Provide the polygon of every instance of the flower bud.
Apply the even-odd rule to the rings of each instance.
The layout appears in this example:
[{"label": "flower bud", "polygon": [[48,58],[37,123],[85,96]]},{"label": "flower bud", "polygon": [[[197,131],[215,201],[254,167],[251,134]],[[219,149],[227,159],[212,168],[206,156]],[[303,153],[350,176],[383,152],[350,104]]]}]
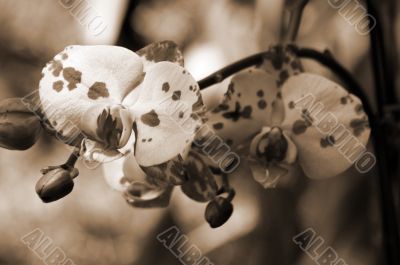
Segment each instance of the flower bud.
[{"label": "flower bud", "polygon": [[6,148],[12,150],[25,150],[31,147],[37,140],[40,134],[42,128],[38,117],[28,109],[28,107],[18,98],[10,98],[0,102],[0,147]]},{"label": "flower bud", "polygon": [[74,185],[73,178],[80,174],[76,168],[66,169],[60,166],[58,167],[51,167],[42,171],[44,174],[39,180],[36,184],[35,188],[37,193],[43,202],[47,203],[55,201],[69,194],[72,190]]},{"label": "flower bud", "polygon": [[233,210],[233,206],[231,202],[227,199],[223,197],[216,197],[215,199],[209,202],[206,208],[205,213],[205,218],[211,227],[212,228],[216,228],[221,226],[229,219],[232,214]]}]

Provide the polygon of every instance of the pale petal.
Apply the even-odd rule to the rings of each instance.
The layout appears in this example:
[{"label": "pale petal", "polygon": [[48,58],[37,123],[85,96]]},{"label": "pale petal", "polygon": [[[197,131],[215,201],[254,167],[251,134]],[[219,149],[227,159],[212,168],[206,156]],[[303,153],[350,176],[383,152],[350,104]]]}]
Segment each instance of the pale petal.
[{"label": "pale petal", "polygon": [[182,67],[170,62],[161,62],[149,67],[148,71],[143,82],[143,87],[136,104],[130,108],[132,115],[135,119],[137,128],[137,138],[135,150],[135,155],[139,164],[146,167],[161,164],[181,154],[192,140],[194,136],[194,132],[199,128],[202,123],[204,107],[197,83]]},{"label": "pale petal", "polygon": [[251,69],[239,73],[234,76],[231,81],[222,104],[212,110],[208,115],[208,120],[206,124],[219,136],[232,146],[237,146],[244,142],[249,141],[263,126],[271,123],[271,109],[272,102],[277,93],[277,88],[275,80],[271,75],[260,69]]},{"label": "pale petal", "polygon": [[292,77],[285,83],[282,89],[282,96],[285,107],[285,119],[282,124],[282,128],[286,131],[298,148],[299,163],[308,177],[313,178],[325,178],[337,175],[349,168],[356,159],[364,152],[370,133],[367,117],[362,108],[361,100],[350,94],[339,85],[321,76],[313,74],[304,73]]},{"label": "pale petal", "polygon": [[143,65],[141,60],[138,55],[127,49],[115,46],[69,46],[62,52],[55,56],[53,60],[45,66],[42,72],[43,76],[39,85],[39,94],[42,110],[50,125],[64,138],[69,138],[73,137],[80,125],[80,120],[83,114],[94,104],[99,104],[110,105],[121,104],[125,95],[135,88],[142,79],[143,71]]},{"label": "pale petal", "polygon": [[123,168],[124,162],[127,158],[125,157],[121,157],[123,158],[117,159],[108,163],[104,163],[102,167],[105,179],[108,185],[112,187],[114,189],[122,192],[126,189],[129,182],[125,181],[124,176],[124,172]]}]

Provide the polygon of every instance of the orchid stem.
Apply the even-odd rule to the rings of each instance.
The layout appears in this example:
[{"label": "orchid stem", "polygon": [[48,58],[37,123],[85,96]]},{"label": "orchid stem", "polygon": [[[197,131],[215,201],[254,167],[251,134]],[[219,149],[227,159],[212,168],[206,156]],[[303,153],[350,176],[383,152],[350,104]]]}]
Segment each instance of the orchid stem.
[{"label": "orchid stem", "polygon": [[305,0],[293,2],[294,1],[287,0],[284,7],[282,17],[280,33],[280,43],[294,42],[296,39],[300,28],[301,20],[303,13],[305,7],[310,0]]},{"label": "orchid stem", "polygon": [[[293,45],[291,45],[293,51],[298,57],[315,60],[335,73],[346,85],[348,91],[360,98],[363,103],[366,112],[370,119],[373,121],[375,116],[372,108],[364,91],[349,71],[333,58],[329,51],[322,52],[309,48],[299,48]],[[229,65],[197,82],[201,90],[212,85],[222,82],[226,78],[248,67],[260,65],[266,58],[268,51],[252,55]]]},{"label": "orchid stem", "polygon": [[70,155],[68,159],[64,164],[64,165],[68,167],[72,167],[72,168],[74,167],[76,162],[79,157],[79,152],[80,152],[79,148],[74,148],[73,152]]},{"label": "orchid stem", "polygon": [[259,65],[263,62],[266,52],[261,52],[242,59],[227,66],[198,81],[198,84],[201,90],[212,85],[222,82],[224,79],[242,70],[252,66]]}]

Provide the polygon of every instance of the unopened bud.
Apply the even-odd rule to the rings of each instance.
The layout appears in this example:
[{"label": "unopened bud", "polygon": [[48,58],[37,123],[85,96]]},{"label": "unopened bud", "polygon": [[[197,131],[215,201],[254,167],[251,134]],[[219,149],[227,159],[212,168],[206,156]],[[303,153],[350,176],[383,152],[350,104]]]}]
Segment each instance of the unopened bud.
[{"label": "unopened bud", "polygon": [[43,202],[47,203],[55,201],[62,198],[67,195],[71,192],[74,186],[73,178],[80,174],[76,168],[66,169],[60,166],[60,167],[51,168],[43,171],[44,175],[38,181],[35,188],[37,193]]},{"label": "unopened bud", "polygon": [[33,113],[29,109],[22,101],[20,98],[10,98],[0,102],[0,147],[6,148],[12,150],[25,150],[31,147],[38,139],[42,129],[39,118]]},{"label": "unopened bud", "polygon": [[229,219],[233,212],[233,206],[231,202],[227,199],[223,197],[216,197],[215,199],[209,202],[206,208],[205,213],[205,218],[211,227],[212,228],[216,228],[221,226]]}]

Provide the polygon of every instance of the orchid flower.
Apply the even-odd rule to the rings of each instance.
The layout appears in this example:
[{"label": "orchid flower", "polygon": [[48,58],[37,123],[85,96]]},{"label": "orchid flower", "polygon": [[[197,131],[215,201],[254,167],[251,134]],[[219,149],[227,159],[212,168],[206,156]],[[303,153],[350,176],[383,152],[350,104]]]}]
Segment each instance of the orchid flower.
[{"label": "orchid flower", "polygon": [[[131,137],[123,150],[127,152],[125,156],[120,157],[103,165],[104,172],[107,183],[113,188],[121,192],[126,201],[132,206],[145,208],[152,207],[165,207],[169,204],[169,200],[174,186],[182,185],[182,190],[192,198],[203,202],[208,201],[215,197],[218,189],[218,187],[210,170],[203,160],[202,155],[195,152],[191,151],[191,141],[186,145],[184,149],[174,157],[162,163],[148,166],[140,164],[136,152],[133,153],[135,138]],[[183,62],[182,55],[177,46],[170,43],[167,46],[164,42],[164,48],[160,48],[159,44],[152,44],[138,51],[139,55],[144,54],[148,54],[145,64],[149,68],[158,63],[158,61],[163,60],[183,66]],[[189,125],[196,131],[200,128],[204,118],[204,106],[201,100],[201,95],[197,83],[186,86],[190,93],[197,96],[195,103],[190,102],[190,109],[193,112],[186,112],[181,111],[179,106],[175,109],[169,112],[177,115],[176,119],[185,121],[181,124],[182,130],[187,126],[185,120],[189,118],[197,122]],[[167,143],[174,144],[173,139],[166,139]],[[171,120],[172,126],[177,126],[180,124]],[[195,187],[191,184],[194,182],[200,184]]]},{"label": "orchid flower", "polygon": [[367,117],[363,110],[360,100],[339,85],[321,76],[309,73],[304,73],[300,61],[290,52],[290,45],[285,48],[279,46],[271,49],[260,67],[240,72],[232,78],[222,102],[209,113],[207,122],[224,141],[237,150],[246,153],[248,163],[253,172],[253,177],[265,187],[274,187],[281,176],[296,172],[300,167],[308,177],[318,179],[330,177],[345,171],[349,167],[368,141],[370,131]]},{"label": "orchid flower", "polygon": [[[177,52],[176,45],[170,42],[161,42],[135,53],[125,48],[113,46],[70,46],[60,53],[43,69],[39,89],[39,94],[43,113],[50,127],[56,132],[60,139],[65,139],[74,145],[81,142],[83,156],[91,161],[107,162],[121,157],[128,151],[132,151],[138,163],[145,167],[161,164],[179,155],[192,140],[196,126],[201,125],[202,100],[194,79],[182,66],[183,62],[181,54]],[[178,103],[187,106],[171,116],[171,109]],[[178,125],[183,118],[187,119],[185,129]]]},{"label": "orchid flower", "polygon": [[[197,83],[187,70],[183,69],[183,57],[174,42],[166,41],[152,44],[135,53],[122,47],[110,46],[70,46],[56,56],[43,70],[39,88],[39,95],[42,115],[45,119],[46,129],[53,132],[61,140],[71,145],[79,147],[81,155],[89,162],[112,163],[113,160],[123,170],[125,162],[128,168],[135,168],[134,176],[140,178],[142,171],[146,179],[141,182],[130,183],[129,174],[118,180],[118,184],[114,185],[115,177],[119,177],[117,169],[110,178],[110,183],[119,190],[130,187],[126,194],[137,194],[148,190],[147,197],[155,193],[168,196],[171,184],[181,183],[184,177],[180,164],[193,140],[196,131],[203,122],[204,107]],[[169,172],[167,179],[164,170]]]},{"label": "orchid flower", "polygon": [[[186,173],[183,169],[183,160],[187,157],[194,134],[204,121],[204,108],[198,85],[183,67],[183,59],[182,54],[173,42],[162,42],[149,45],[134,53],[122,48],[114,51],[116,55],[107,56],[107,61],[101,62],[88,62],[79,69],[88,69],[89,64],[97,65],[104,64],[104,73],[95,75],[100,76],[112,73],[119,73],[112,80],[120,80],[113,95],[110,88],[107,98],[99,96],[96,103],[89,97],[90,87],[86,86],[78,93],[84,97],[78,107],[79,113],[74,112],[69,116],[75,119],[86,136],[83,140],[83,155],[88,159],[96,159],[102,162],[109,162],[103,164],[106,179],[110,186],[122,193],[127,202],[134,206],[141,207],[156,207],[165,206],[168,202],[174,185],[179,185],[186,181]],[[49,123],[59,131],[63,132],[63,139],[72,136],[67,133],[73,129],[59,126],[58,121],[49,119]],[[68,65],[62,61],[72,57],[63,53],[56,56],[55,61]],[[52,71],[46,83],[56,82]],[[108,60],[125,67],[117,70]],[[123,77],[132,75],[132,79],[123,81]],[[57,105],[61,105],[61,97],[57,97]],[[96,54],[93,59],[97,61],[101,54]],[[53,70],[53,63],[47,67],[49,71]],[[50,91],[48,84],[46,89],[58,96],[58,92]],[[64,87],[66,93],[75,90]],[[100,46],[99,49],[108,49],[108,47]],[[96,82],[106,82],[103,78]],[[82,61],[82,52],[78,57]],[[73,51],[76,47],[65,51]],[[51,116],[56,117],[53,110]],[[47,95],[44,91],[41,95]]]}]

